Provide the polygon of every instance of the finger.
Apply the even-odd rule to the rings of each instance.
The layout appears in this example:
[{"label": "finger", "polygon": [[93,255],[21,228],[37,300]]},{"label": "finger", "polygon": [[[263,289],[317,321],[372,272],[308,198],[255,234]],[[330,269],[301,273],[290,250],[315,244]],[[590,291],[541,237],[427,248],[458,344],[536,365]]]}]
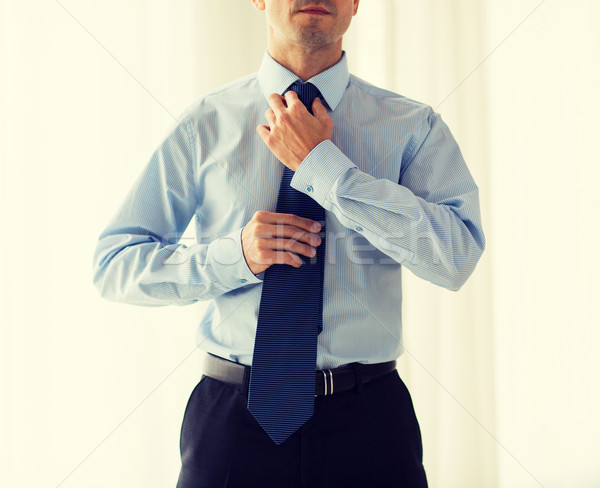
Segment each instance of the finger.
[{"label": "finger", "polygon": [[321,224],[316,221],[298,216],[294,214],[263,211],[258,211],[253,215],[253,220],[261,223],[270,224],[286,224],[298,227],[309,232],[319,232],[321,229]]},{"label": "finger", "polygon": [[288,239],[273,238],[269,239],[265,239],[261,241],[260,245],[275,251],[287,251],[308,257],[314,257],[316,254],[316,249],[309,245],[300,242],[294,239]]},{"label": "finger", "polygon": [[314,116],[318,119],[320,119],[324,117],[329,117],[326,107],[324,106],[319,97],[316,97],[313,102],[312,105],[312,109]]},{"label": "finger", "polygon": [[283,237],[288,239],[292,239],[297,241],[305,243],[311,246],[316,247],[320,245],[322,241],[321,237],[317,233],[307,232],[297,227],[293,226],[279,226],[277,229],[278,233],[273,234],[274,236],[279,237]]},{"label": "finger", "polygon": [[270,136],[270,127],[265,125],[260,125],[258,126],[257,127],[257,132],[263,141],[266,143],[268,139]]},{"label": "finger", "polygon": [[278,94],[277,93],[273,93],[266,98],[270,106],[274,111],[277,115],[286,109],[285,98]]},{"label": "finger", "polygon": [[[258,223],[253,228],[253,237],[258,240],[260,240],[265,242],[270,239],[290,239],[307,244],[313,247],[317,247],[321,244],[322,240],[318,234],[305,231],[295,226],[276,224],[268,224]],[[269,245],[265,247],[271,248]]]},{"label": "finger", "polygon": [[305,231],[314,233],[315,232],[319,232],[321,229],[321,225],[319,222],[292,214],[277,213],[279,214],[275,214],[273,223],[285,224],[293,226]]},{"label": "finger", "polygon": [[302,264],[302,259],[293,253],[282,251],[274,251],[274,263],[281,264],[287,264],[299,268]]},{"label": "finger", "polygon": [[299,268],[302,264],[302,259],[292,252],[263,249],[252,258],[255,263],[263,265],[282,264],[288,264]]},{"label": "finger", "polygon": [[265,116],[268,122],[271,127],[275,125],[276,120],[274,111],[272,110],[274,109],[269,109],[265,112]]},{"label": "finger", "polygon": [[288,90],[284,95],[285,100],[288,107],[295,106],[299,106],[297,105],[304,107],[304,105],[300,100],[297,93],[292,90]]},{"label": "finger", "polygon": [[266,224],[258,224],[254,230],[254,236],[258,239],[270,239],[274,238],[281,239],[289,239],[304,243],[313,247],[317,247],[323,242],[320,234],[307,232],[294,226],[290,226]]},{"label": "finger", "polygon": [[[275,239],[290,241],[289,245],[292,245],[293,242],[297,242],[301,244],[301,254],[306,255],[307,249],[303,246],[307,246],[315,248],[321,245],[322,241],[321,235],[317,233],[307,232],[297,227],[288,225],[266,224],[259,224],[256,228],[256,236],[266,240]],[[275,241],[270,241],[268,248],[273,245]]]}]

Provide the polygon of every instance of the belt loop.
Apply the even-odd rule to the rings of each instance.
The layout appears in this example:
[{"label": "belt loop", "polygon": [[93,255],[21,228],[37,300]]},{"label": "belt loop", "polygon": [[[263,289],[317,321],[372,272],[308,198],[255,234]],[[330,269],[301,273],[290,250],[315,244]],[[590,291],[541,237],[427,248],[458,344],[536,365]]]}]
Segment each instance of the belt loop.
[{"label": "belt loop", "polygon": [[242,391],[247,397],[249,392],[249,387],[250,377],[251,367],[249,366],[245,366],[244,371],[243,382],[242,387]]},{"label": "belt loop", "polygon": [[361,372],[361,366],[363,366],[359,363],[355,362],[350,364],[353,370],[355,377],[355,383],[356,381],[355,390],[358,394],[359,393],[363,390],[363,384]]}]

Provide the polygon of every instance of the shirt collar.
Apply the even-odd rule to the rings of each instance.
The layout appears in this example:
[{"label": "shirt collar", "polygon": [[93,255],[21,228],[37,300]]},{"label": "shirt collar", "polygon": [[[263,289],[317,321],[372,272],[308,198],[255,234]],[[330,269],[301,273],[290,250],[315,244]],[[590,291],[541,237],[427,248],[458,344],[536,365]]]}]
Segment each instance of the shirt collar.
[{"label": "shirt collar", "polygon": [[[335,110],[342,98],[349,81],[349,74],[346,55],[342,50],[342,57],[338,63],[324,71],[316,75],[307,81],[313,83],[319,90],[331,110]],[[278,63],[266,52],[265,52],[261,66],[258,72],[258,79],[265,98],[273,93],[283,94],[286,89],[294,82],[300,79],[296,75]]]}]

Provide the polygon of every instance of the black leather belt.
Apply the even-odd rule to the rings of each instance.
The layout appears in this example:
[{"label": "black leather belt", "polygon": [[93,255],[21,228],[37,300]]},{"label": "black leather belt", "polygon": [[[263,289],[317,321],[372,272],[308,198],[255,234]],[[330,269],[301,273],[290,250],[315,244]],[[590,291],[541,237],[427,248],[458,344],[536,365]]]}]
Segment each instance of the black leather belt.
[{"label": "black leather belt", "polygon": [[[357,386],[357,378],[360,378],[360,383],[365,384],[396,369],[396,360],[382,363],[370,364],[354,363],[329,370],[316,370],[316,381],[315,396],[324,396],[348,390]],[[206,376],[243,388],[247,391],[250,375],[250,367],[209,354],[206,354],[203,371]]]}]

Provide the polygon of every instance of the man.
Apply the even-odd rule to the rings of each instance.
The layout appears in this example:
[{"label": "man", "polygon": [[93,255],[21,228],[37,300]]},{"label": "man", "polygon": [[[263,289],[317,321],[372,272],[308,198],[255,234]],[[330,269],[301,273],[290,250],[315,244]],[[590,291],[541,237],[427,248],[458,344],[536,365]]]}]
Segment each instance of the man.
[{"label": "man", "polygon": [[[208,353],[203,377],[190,396],[184,415],[181,436],[182,467],[177,487],[426,487],[420,432],[409,393],[395,370],[395,360],[401,353],[401,266],[437,285],[457,291],[471,274],[484,248],[477,188],[446,125],[429,107],[373,86],[349,74],[341,40],[358,8],[359,0],[252,0],[256,9],[266,12],[269,47],[258,72],[200,98],[186,113],[158,149],[100,239],[95,257],[95,283],[105,298],[143,305],[190,304],[202,299],[211,301],[198,329],[197,344]],[[177,241],[194,216],[198,243],[187,247]]]}]

